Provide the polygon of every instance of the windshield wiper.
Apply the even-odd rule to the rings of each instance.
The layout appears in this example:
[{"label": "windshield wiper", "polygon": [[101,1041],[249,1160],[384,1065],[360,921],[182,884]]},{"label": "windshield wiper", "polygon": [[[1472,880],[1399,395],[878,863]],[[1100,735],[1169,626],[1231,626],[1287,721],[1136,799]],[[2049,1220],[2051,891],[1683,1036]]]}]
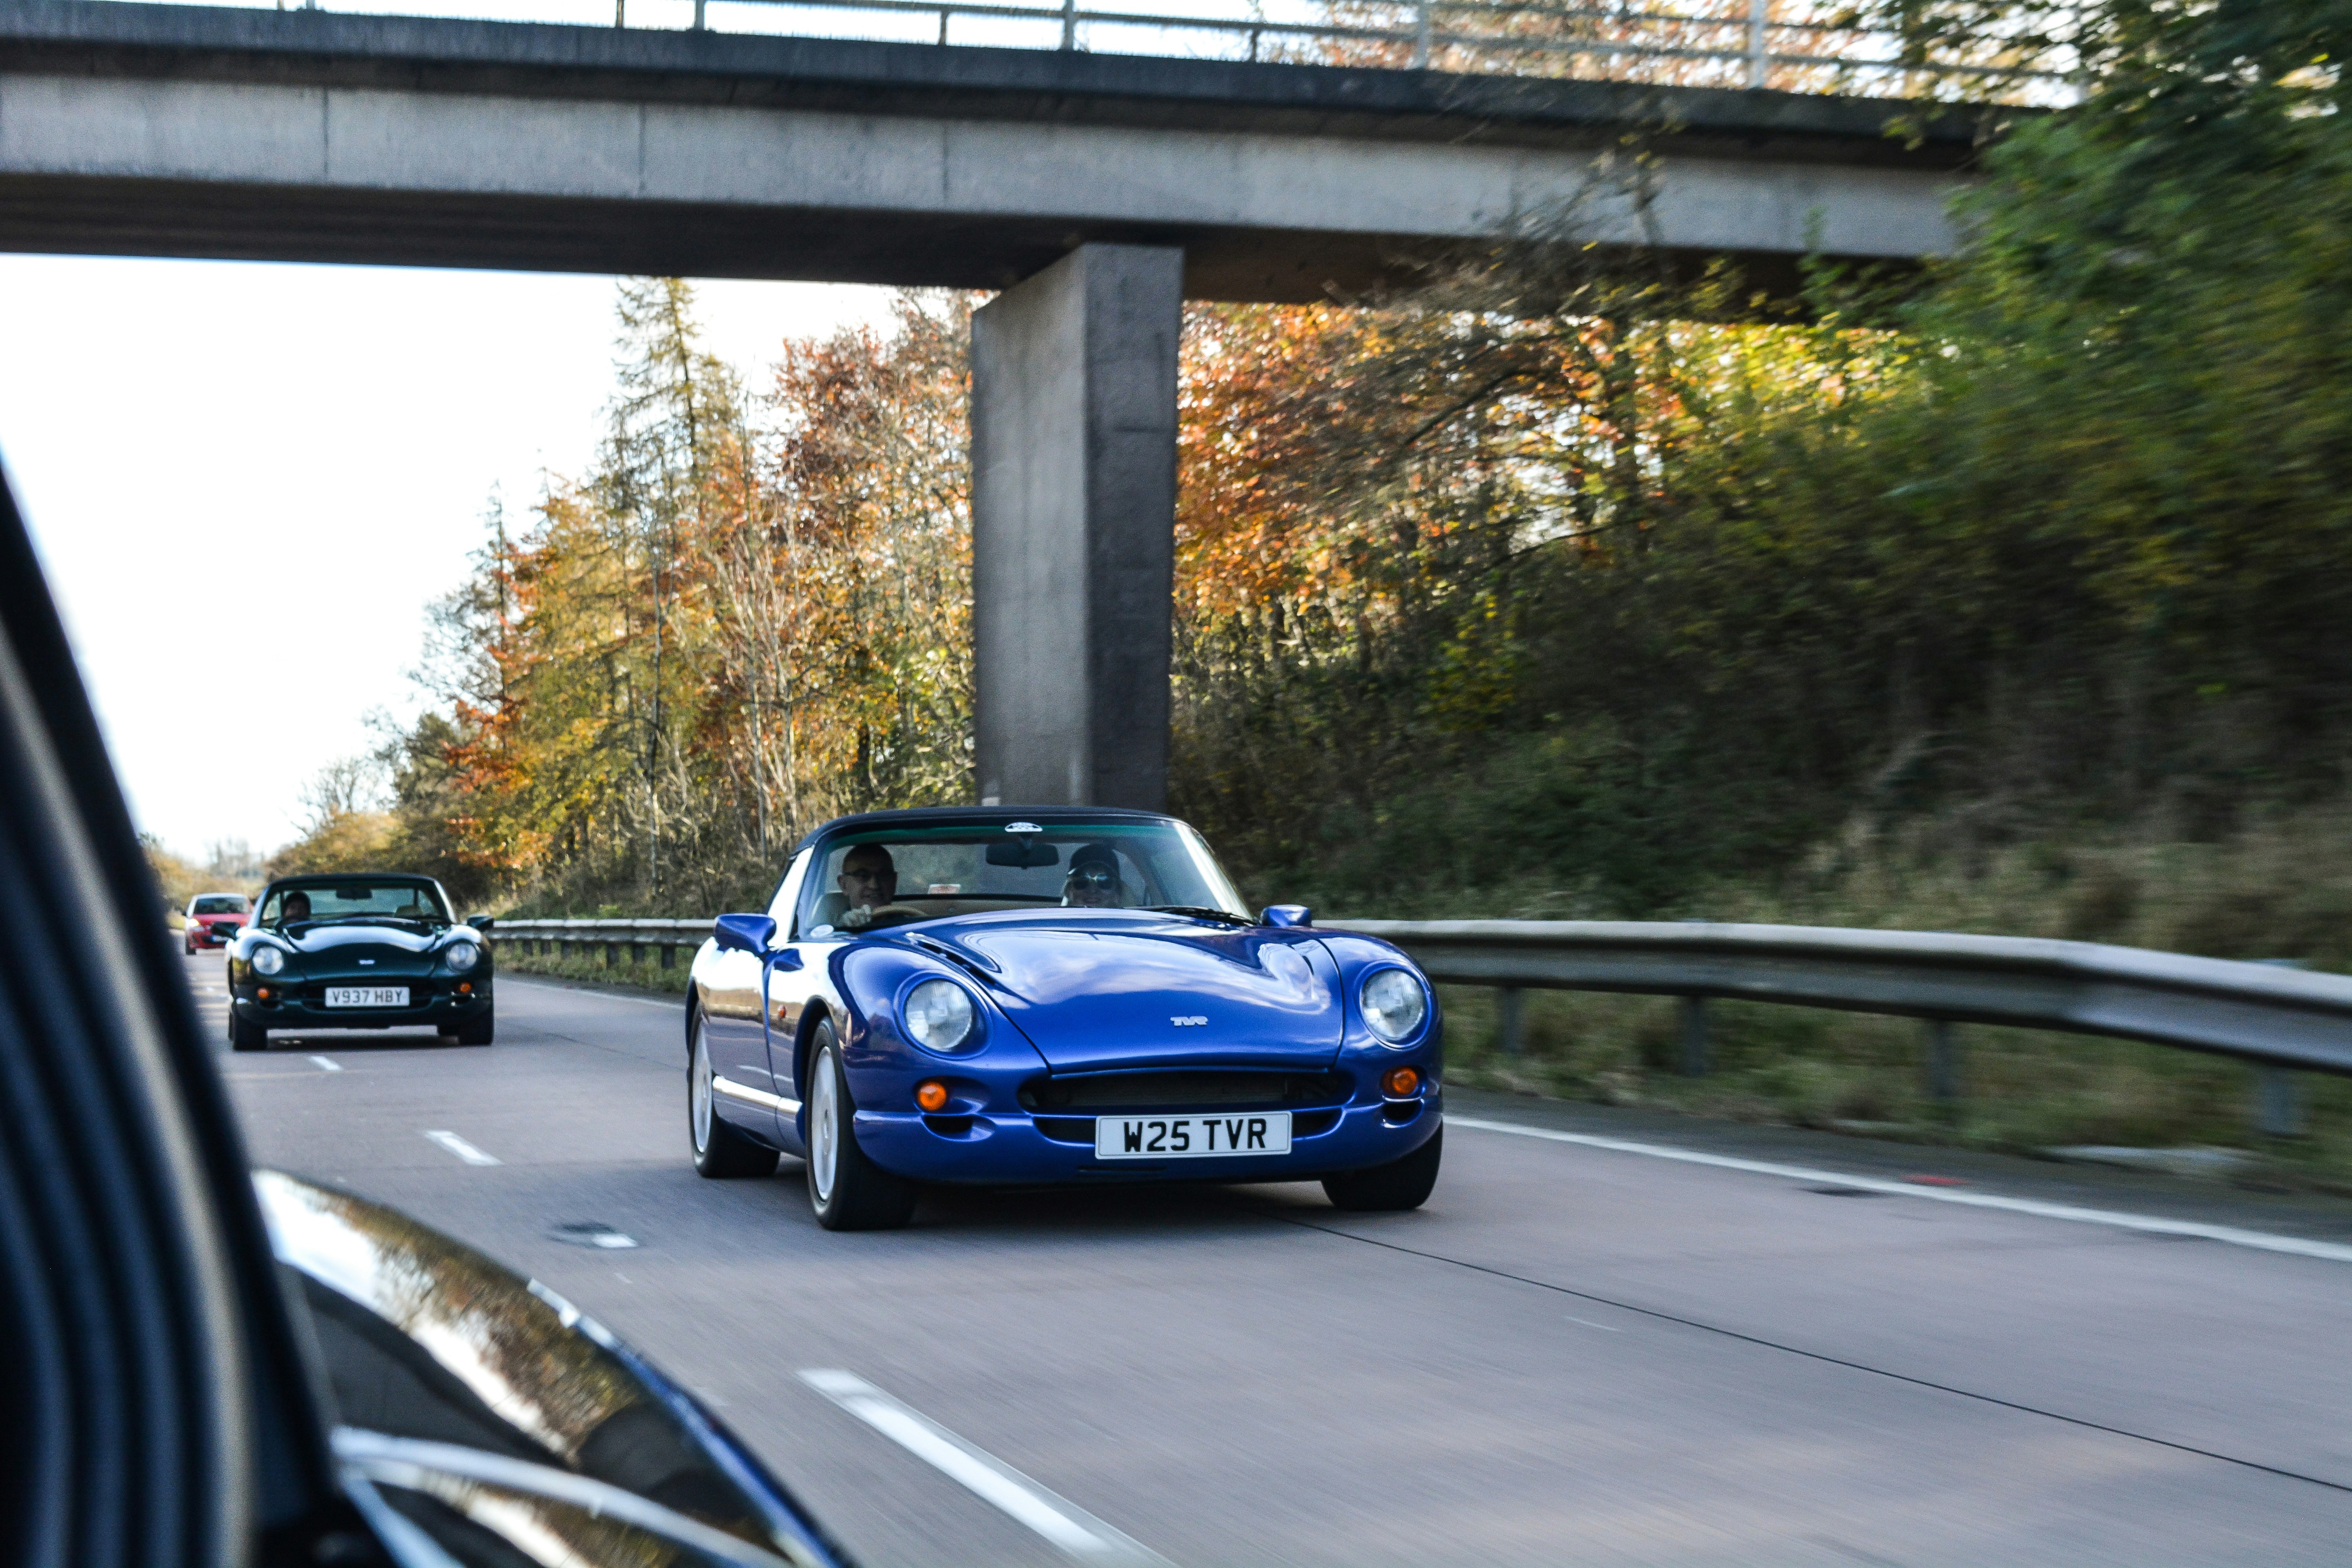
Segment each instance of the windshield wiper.
[{"label": "windshield wiper", "polygon": [[1210,920],[1242,927],[1254,927],[1261,922],[1253,918],[1240,916],[1224,910],[1193,906],[1149,906],[1153,912],[1165,912]]}]

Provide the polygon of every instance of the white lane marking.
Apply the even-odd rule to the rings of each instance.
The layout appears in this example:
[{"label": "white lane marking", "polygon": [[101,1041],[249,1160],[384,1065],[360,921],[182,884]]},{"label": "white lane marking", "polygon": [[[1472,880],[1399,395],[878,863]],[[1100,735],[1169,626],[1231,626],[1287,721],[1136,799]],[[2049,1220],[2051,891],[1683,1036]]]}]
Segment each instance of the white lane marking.
[{"label": "white lane marking", "polygon": [[1846,1173],[1507,1122],[1448,1116],[1446,1124],[1808,1183],[1828,1183],[1850,1189],[2150,1234],[2200,1238],[2249,1248],[2352,1264],[2352,1246],[2183,1220],[2177,1220],[2041,1201],[1924,1186]]},{"label": "white lane marking", "polygon": [[581,986],[572,986],[524,980],[510,974],[501,977],[500,984],[520,985],[526,988],[554,990],[670,1010],[683,1007],[686,998],[682,994],[673,1000],[660,1000],[620,994]]},{"label": "white lane marking", "polygon": [[341,1065],[322,1055],[311,1055],[307,1058],[323,1071],[330,1072],[340,1072],[344,1070]]},{"label": "white lane marking", "polygon": [[924,1416],[851,1372],[828,1369],[804,1369],[798,1374],[803,1381],[864,1422],[1073,1556],[1103,1563],[1163,1563],[1158,1554]]},{"label": "white lane marking", "polygon": [[1622,1329],[1598,1323],[1591,1321],[1568,1314],[1566,1321],[1601,1331],[1613,1332],[1623,1332]]},{"label": "white lane marking", "polygon": [[423,1136],[456,1155],[468,1164],[479,1166],[494,1166],[502,1163],[499,1160],[485,1152],[452,1131],[442,1130],[430,1130],[423,1132]]}]

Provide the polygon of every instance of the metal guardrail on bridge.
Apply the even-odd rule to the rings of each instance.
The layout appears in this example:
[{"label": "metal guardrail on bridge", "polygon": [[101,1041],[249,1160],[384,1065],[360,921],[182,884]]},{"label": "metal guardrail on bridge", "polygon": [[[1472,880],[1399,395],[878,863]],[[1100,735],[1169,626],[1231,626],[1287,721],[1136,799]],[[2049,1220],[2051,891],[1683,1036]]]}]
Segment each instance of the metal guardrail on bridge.
[{"label": "metal guardrail on bridge", "polygon": [[[1683,998],[1682,1070],[1702,1075],[1709,1067],[1706,1006],[1709,998],[1804,1005],[1920,1018],[1927,1025],[1926,1077],[1931,1095],[1948,1100],[1959,1092],[1954,1024],[1982,1023],[2124,1038],[2237,1058],[2263,1069],[2257,1123],[2270,1132],[2296,1131],[2301,1118],[2288,1068],[2352,1075],[2352,978],[2283,967],[2076,942],[1966,934],[1752,924],[1489,921],[1323,922],[1326,927],[1379,936],[1404,949],[1433,981],[1499,989],[1503,1049],[1517,1051],[1522,995],[1529,988],[1669,995]],[[571,954],[599,951],[614,966],[625,946],[637,963],[653,948],[666,969],[709,934],[711,919],[500,920],[492,937]]]},{"label": "metal guardrail on bridge", "polygon": [[[575,0],[581,20],[643,30],[688,30],[1282,63],[1629,81],[1660,85],[1846,93],[1874,97],[2072,96],[2066,78],[1981,48],[1984,59],[1920,54],[1916,41],[1889,27],[1864,26],[1848,5],[1820,0],[1666,0],[1611,5],[1580,0],[1132,0],[1108,9],[1067,0]],[[365,0],[325,7],[358,15],[462,15],[471,19],[548,20],[547,6],[443,0]],[[320,0],[298,0],[296,9],[320,9]]]}]

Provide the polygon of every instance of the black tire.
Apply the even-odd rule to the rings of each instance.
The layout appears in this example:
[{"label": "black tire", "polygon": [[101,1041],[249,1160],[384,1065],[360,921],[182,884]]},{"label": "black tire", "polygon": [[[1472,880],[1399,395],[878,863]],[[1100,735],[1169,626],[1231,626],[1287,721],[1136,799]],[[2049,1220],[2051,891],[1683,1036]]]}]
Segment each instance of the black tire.
[{"label": "black tire", "polygon": [[1435,1184],[1441,1164],[1443,1127],[1410,1155],[1383,1165],[1325,1178],[1322,1184],[1330,1203],[1339,1209],[1359,1212],[1391,1212],[1416,1209],[1429,1197]]},{"label": "black tire", "polygon": [[471,1047],[488,1047],[495,1040],[495,1011],[491,1007],[476,1017],[463,1022],[450,1036],[457,1045]]},{"label": "black tire", "polygon": [[268,1031],[262,1026],[252,1024],[238,1016],[232,1004],[228,1018],[227,1032],[233,1050],[238,1052],[262,1051],[268,1048]]},{"label": "black tire", "polygon": [[779,1163],[778,1152],[759,1143],[730,1126],[716,1114],[703,1020],[698,1011],[693,1019],[688,1078],[688,1100],[689,1143],[697,1173],[706,1178],[717,1179],[769,1175]]},{"label": "black tire", "polygon": [[866,1156],[856,1142],[854,1124],[855,1108],[840,1063],[836,1038],[829,1022],[820,1022],[813,1037],[809,1080],[807,1180],[812,1208],[822,1227],[836,1231],[895,1229],[906,1225],[911,1217],[919,1193],[917,1184],[881,1168]]}]

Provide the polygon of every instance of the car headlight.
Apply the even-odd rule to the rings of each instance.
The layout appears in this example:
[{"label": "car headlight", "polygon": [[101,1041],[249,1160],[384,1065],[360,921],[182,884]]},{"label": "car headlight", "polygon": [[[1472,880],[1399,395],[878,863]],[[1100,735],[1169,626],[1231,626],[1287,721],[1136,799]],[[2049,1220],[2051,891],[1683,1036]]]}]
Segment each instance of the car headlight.
[{"label": "car headlight", "polygon": [[445,954],[445,962],[451,972],[460,973],[467,973],[476,966],[480,957],[480,949],[478,944],[468,942],[460,942],[449,946]]},{"label": "car headlight", "polygon": [[275,946],[264,944],[257,947],[252,955],[250,962],[255,971],[262,975],[276,975],[283,969],[285,956],[282,951]]},{"label": "car headlight", "polygon": [[918,984],[908,994],[902,1008],[908,1031],[917,1043],[930,1050],[943,1052],[954,1050],[967,1039],[973,1028],[974,1010],[971,998],[962,987],[946,979],[929,979]]},{"label": "car headlight", "polygon": [[1399,969],[1386,968],[1375,972],[1363,982],[1360,993],[1360,1009],[1368,1026],[1377,1037],[1391,1045],[1406,1040],[1420,1027],[1427,1013],[1427,1000],[1423,987],[1412,975]]}]

